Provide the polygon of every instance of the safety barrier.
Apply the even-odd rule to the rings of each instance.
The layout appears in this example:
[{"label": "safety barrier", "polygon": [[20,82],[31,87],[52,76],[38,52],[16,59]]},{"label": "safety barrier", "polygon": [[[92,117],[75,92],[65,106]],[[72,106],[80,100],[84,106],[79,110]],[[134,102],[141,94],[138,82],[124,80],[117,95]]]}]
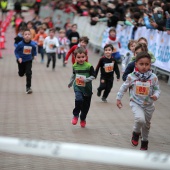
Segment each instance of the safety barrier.
[{"label": "safety barrier", "polygon": [[92,162],[109,164],[114,165],[118,165],[143,168],[158,170],[158,169],[163,170],[168,170],[170,166],[170,154],[153,152],[137,151],[128,149],[112,148],[110,147],[96,146],[81,144],[66,143],[46,141],[33,140],[13,138],[7,137],[0,137],[0,151],[14,153],[22,154],[26,154],[38,156],[43,156],[57,158],[61,158],[75,160]]}]

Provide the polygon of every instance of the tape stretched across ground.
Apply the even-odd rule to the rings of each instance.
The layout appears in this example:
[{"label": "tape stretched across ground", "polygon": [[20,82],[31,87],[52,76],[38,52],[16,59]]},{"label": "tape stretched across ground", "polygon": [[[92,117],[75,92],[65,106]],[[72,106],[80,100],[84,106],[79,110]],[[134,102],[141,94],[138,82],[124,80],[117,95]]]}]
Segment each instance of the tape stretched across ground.
[{"label": "tape stretched across ground", "polygon": [[66,143],[59,142],[43,141],[36,140],[22,139],[6,137],[0,137],[0,151],[21,154],[27,154],[31,155],[38,156],[69,159],[73,160],[86,161],[92,162],[109,164],[127,166],[133,167],[137,167],[158,170],[156,169],[165,170],[170,169],[170,154],[144,151],[136,151],[128,149],[122,149],[106,147],[80,144]]}]

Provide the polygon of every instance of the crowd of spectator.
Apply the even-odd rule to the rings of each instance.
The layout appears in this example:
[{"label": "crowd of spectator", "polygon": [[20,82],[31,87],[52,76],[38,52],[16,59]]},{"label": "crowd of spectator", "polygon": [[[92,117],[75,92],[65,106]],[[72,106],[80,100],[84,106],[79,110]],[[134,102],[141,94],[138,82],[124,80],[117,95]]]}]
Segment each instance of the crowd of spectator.
[{"label": "crowd of spectator", "polygon": [[86,16],[90,16],[91,20],[91,25],[96,25],[97,22],[107,22],[107,26],[110,27],[116,27],[116,26],[118,22],[122,24],[129,25],[135,25],[134,29],[135,29],[140,26],[145,26],[150,29],[157,29],[161,31],[168,31],[169,33],[170,27],[170,0],[146,0],[148,1],[142,0],[77,0],[67,1],[51,0],[50,5],[54,10],[57,9],[63,10],[67,13],[74,13],[75,15]]}]

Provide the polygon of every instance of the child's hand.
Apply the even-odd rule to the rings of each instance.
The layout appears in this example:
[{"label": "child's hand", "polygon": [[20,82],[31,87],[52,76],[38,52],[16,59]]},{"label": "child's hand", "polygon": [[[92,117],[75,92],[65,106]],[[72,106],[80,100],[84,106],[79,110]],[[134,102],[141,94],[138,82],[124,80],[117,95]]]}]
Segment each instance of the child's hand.
[{"label": "child's hand", "polygon": [[106,81],[103,79],[102,78],[101,83],[104,83]]},{"label": "child's hand", "polygon": [[20,63],[22,63],[22,58],[19,58],[18,61]]},{"label": "child's hand", "polygon": [[117,81],[120,81],[120,79],[117,79]]},{"label": "child's hand", "polygon": [[117,106],[120,110],[121,109],[123,105],[122,106],[121,100],[117,100]]},{"label": "child's hand", "polygon": [[151,97],[155,102],[157,99],[157,97],[153,95]]},{"label": "child's hand", "polygon": [[37,56],[34,56],[34,60],[37,61]]},{"label": "child's hand", "polygon": [[66,64],[69,62],[67,60],[63,62]]},{"label": "child's hand", "polygon": [[73,85],[70,84],[68,84],[68,88],[69,88]]}]

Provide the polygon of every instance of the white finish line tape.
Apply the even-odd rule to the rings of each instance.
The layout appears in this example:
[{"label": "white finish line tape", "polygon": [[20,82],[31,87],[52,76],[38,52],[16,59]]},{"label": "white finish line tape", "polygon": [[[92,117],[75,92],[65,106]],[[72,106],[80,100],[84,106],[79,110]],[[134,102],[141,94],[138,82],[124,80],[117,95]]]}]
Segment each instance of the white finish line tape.
[{"label": "white finish line tape", "polygon": [[170,154],[153,152],[140,151],[136,151],[128,149],[122,149],[99,146],[95,146],[82,144],[65,143],[46,141],[32,140],[26,139],[22,139],[6,137],[0,137],[0,151],[15,153],[22,154],[26,154],[38,156],[42,156],[58,158],[62,158],[74,160],[86,161],[99,163],[112,164],[120,165],[125,166],[137,167],[149,169],[155,169],[166,170],[170,169]]}]

